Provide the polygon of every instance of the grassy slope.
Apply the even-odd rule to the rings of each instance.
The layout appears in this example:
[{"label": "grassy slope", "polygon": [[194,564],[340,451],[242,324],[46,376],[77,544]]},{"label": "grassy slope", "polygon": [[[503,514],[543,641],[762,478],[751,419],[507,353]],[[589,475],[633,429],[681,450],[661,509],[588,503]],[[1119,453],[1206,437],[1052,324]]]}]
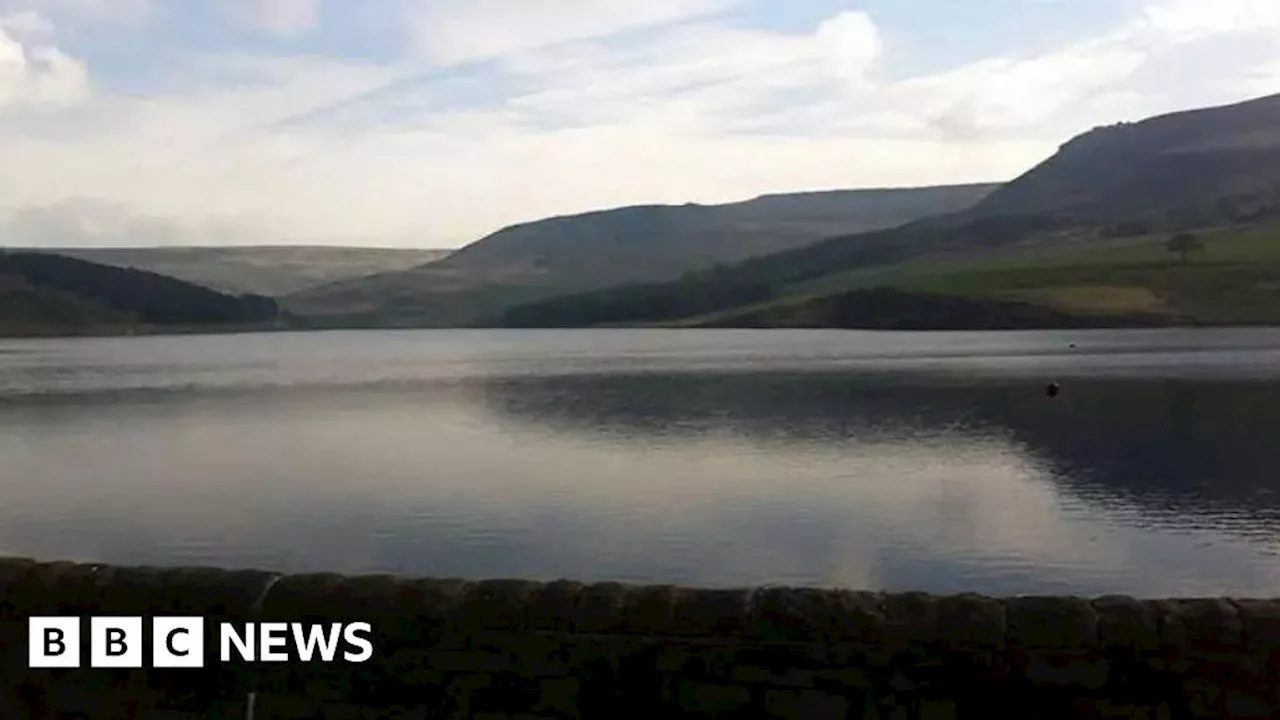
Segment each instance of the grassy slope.
[{"label": "grassy slope", "polygon": [[465,326],[499,315],[509,308],[568,294],[679,278],[685,272],[801,248],[829,237],[894,227],[918,218],[969,208],[997,187],[990,184],[890,190],[857,190],[772,195],[729,205],[633,206],[540,220],[507,227],[460,250],[445,260],[415,268],[325,284],[281,297],[286,308],[318,325],[433,326]]},{"label": "grassy slope", "polygon": [[1027,302],[1072,314],[1103,315],[1153,314],[1165,317],[1172,323],[1235,324],[1280,324],[1280,223],[1250,228],[1219,228],[1198,232],[1208,247],[1184,264],[1164,249],[1165,235],[1108,240],[1079,238],[1074,241],[1020,249],[987,258],[973,258],[944,261],[918,261],[846,273],[795,289],[793,294],[781,301],[684,320],[676,324],[683,326],[732,323],[733,318],[764,315],[772,325],[812,324],[824,298],[874,287],[893,287],[908,291],[968,298]]},{"label": "grassy slope", "polygon": [[281,296],[330,283],[416,267],[447,256],[450,251],[442,250],[290,246],[258,246],[254,247],[176,247],[45,249],[40,252],[51,252],[118,267],[131,267],[155,272],[234,294],[254,293],[270,296]]}]

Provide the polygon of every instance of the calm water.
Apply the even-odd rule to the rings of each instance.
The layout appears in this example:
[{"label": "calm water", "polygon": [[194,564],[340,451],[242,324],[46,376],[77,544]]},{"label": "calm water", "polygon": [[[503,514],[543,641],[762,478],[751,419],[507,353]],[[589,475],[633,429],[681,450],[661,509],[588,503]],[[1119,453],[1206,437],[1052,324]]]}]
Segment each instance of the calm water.
[{"label": "calm water", "polygon": [[[1280,594],[1280,330],[921,334],[771,331],[357,332],[186,337],[0,341],[0,554],[135,564],[185,564],[472,577],[560,578],[730,586],[769,583],[999,593]],[[1063,383],[1063,396],[1049,401],[1041,389],[1051,378]]]}]

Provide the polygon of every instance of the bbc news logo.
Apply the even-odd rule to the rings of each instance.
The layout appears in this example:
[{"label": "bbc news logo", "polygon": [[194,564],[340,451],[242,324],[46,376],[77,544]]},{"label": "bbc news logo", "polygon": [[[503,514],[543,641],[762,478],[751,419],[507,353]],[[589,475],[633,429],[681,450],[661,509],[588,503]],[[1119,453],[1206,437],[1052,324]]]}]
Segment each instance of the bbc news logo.
[{"label": "bbc news logo", "polygon": [[[219,662],[335,662],[364,663],[373,657],[372,628],[369,623],[306,625],[299,623],[220,623],[217,635]],[[143,617],[90,617],[89,622],[89,668],[143,668],[146,642]],[[150,668],[203,668],[206,661],[205,631],[206,619],[199,617],[157,617],[151,619]],[[30,617],[28,624],[29,668],[81,668],[83,617]]]}]

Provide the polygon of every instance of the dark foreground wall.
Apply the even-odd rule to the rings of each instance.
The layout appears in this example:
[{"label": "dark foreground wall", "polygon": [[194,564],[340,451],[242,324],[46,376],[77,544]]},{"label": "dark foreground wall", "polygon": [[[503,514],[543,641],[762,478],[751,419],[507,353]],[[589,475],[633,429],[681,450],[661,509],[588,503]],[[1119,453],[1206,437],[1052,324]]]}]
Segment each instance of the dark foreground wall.
[{"label": "dark foreground wall", "polygon": [[[189,569],[138,569],[0,560],[0,718],[245,718],[300,718],[615,718],[744,717],[808,718],[1090,718],[1277,717],[1280,709],[1280,601],[1192,600],[942,597],[771,588],[728,591],[504,581],[474,583],[390,577],[353,578]],[[376,655],[366,664],[217,664],[217,636],[207,635],[205,670],[27,670],[26,622],[30,615],[201,615],[219,621],[371,622]]]}]

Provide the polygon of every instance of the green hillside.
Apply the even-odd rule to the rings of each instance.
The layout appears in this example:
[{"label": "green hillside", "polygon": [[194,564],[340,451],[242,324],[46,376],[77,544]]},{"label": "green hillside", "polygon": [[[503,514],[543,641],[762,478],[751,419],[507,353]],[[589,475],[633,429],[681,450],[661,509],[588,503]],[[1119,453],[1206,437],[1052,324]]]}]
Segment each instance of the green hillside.
[{"label": "green hillside", "polygon": [[1205,229],[1195,233],[1205,248],[1184,261],[1165,247],[1170,235],[1114,239],[1081,239],[1068,244],[1022,249],[987,258],[929,262],[910,262],[827,278],[823,282],[840,288],[799,288],[786,299],[689,318],[674,324],[690,326],[718,326],[731,325],[797,327],[841,326],[840,317],[846,304],[874,289],[888,288],[914,295],[1033,306],[1058,315],[1053,325],[1166,324],[1280,324],[1280,222],[1260,226]]},{"label": "green hillside", "polygon": [[[740,322],[745,325],[880,322],[861,307],[873,298],[890,299],[901,309],[900,296],[867,295],[867,288],[886,287],[922,294],[921,304],[934,303],[938,296],[991,303],[1016,303],[1003,310],[1023,314],[1022,303],[1102,324],[1125,318],[1164,322],[1244,323],[1272,321],[1268,229],[1250,230],[1280,217],[1280,95],[1228,106],[1185,112],[1098,129],[1066,143],[1057,154],[967,210],[885,230],[841,236],[784,252],[688,274],[671,282],[650,283],[557,297],[517,307],[489,320],[494,325],[521,327],[717,323]],[[1160,244],[1172,234],[1199,229],[1213,248],[1188,268],[1172,262]],[[775,307],[809,309],[781,316]]]},{"label": "green hillside", "polygon": [[281,321],[278,306],[268,297],[250,295],[234,296],[151,272],[108,266],[54,254],[19,252],[0,252],[0,335],[92,334],[118,332],[139,332],[271,327]]},{"label": "green hillside", "polygon": [[828,237],[893,227],[918,219],[967,209],[991,193],[996,185],[977,185],[835,191],[771,195],[727,205],[654,205],[617,208],[514,225],[479,240],[444,259],[407,270],[333,282],[281,298],[286,307],[315,325],[448,326],[468,325],[499,315],[512,306],[556,296],[636,283],[672,280],[683,274],[803,247]]}]

